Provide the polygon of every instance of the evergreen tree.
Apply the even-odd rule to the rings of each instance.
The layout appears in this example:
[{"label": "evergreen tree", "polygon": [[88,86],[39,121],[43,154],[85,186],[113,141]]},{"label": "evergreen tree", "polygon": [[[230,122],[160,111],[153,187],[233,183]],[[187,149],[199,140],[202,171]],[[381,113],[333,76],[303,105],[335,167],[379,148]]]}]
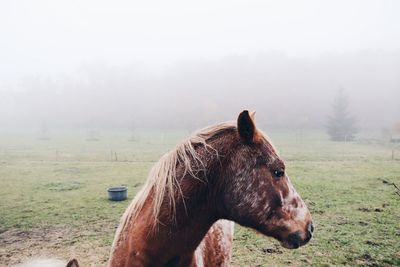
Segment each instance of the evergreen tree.
[{"label": "evergreen tree", "polygon": [[329,118],[327,127],[327,131],[332,141],[351,141],[355,139],[355,135],[357,132],[355,125],[355,119],[349,114],[348,105],[348,101],[347,97],[341,89],[337,94],[334,100],[332,107],[332,114]]}]

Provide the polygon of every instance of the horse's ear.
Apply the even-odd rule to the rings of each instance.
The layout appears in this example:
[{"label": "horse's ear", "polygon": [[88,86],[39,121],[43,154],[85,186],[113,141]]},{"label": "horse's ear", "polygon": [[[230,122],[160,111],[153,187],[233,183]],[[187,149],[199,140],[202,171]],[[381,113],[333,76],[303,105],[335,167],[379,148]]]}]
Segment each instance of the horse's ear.
[{"label": "horse's ear", "polygon": [[253,111],[250,115],[248,111],[249,110],[244,110],[244,111],[240,113],[237,122],[237,126],[239,134],[243,141],[248,144],[252,143],[256,134],[256,128],[255,123],[253,119],[255,114]]},{"label": "horse's ear", "polygon": [[76,259],[72,259],[67,263],[66,267],[79,267],[78,261]]},{"label": "horse's ear", "polygon": [[256,121],[255,120],[256,111],[252,111],[250,112],[249,113],[250,117],[253,121],[254,125]]}]

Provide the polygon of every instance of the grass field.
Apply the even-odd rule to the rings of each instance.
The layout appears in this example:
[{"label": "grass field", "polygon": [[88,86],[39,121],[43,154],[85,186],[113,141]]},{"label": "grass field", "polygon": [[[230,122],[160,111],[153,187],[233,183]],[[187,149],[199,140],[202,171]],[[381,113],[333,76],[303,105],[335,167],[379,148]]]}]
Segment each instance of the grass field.
[{"label": "grass field", "polygon": [[[83,266],[104,266],[107,260],[114,233],[120,217],[130,201],[115,203],[107,200],[106,188],[113,185],[127,185],[130,200],[140,188],[151,166],[163,153],[172,148],[185,134],[177,132],[138,132],[136,142],[130,142],[128,132],[102,133],[98,141],[86,141],[83,135],[74,133],[54,135],[51,140],[41,141],[33,137],[4,135],[0,137],[0,266],[8,266],[32,257],[53,257],[64,258],[77,257]],[[393,161],[389,145],[345,143],[330,143],[322,133],[305,133],[301,139],[290,133],[270,133],[271,137],[287,163],[287,170],[297,190],[308,205],[316,225],[315,235],[308,245],[297,250],[287,250],[279,246],[278,242],[237,225],[235,231],[233,266],[334,266],[339,265],[356,266],[400,266],[400,198],[391,182],[400,185],[400,150]]]}]

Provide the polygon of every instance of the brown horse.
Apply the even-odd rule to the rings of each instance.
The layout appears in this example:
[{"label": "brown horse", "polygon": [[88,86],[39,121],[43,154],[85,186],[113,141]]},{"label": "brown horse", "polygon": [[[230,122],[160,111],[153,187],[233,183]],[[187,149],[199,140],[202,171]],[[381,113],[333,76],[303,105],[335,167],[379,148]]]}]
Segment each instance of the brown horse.
[{"label": "brown horse", "polygon": [[297,248],[305,244],[311,239],[313,228],[311,216],[305,204],[293,187],[285,171],[285,164],[265,134],[255,127],[254,114],[244,111],[238,117],[237,123],[224,123],[203,129],[162,157],[152,169],[145,185],[132,202],[123,216],[115,237],[108,266],[112,267],[135,266],[228,266],[230,262],[233,233],[233,221],[278,239],[285,248]]}]

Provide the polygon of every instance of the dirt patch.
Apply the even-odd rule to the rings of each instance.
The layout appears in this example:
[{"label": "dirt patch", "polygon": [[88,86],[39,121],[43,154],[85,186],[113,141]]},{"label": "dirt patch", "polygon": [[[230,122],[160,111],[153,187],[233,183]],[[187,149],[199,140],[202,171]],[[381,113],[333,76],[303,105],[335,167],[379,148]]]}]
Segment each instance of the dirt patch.
[{"label": "dirt patch", "polygon": [[267,254],[282,254],[283,252],[282,250],[275,248],[263,248],[262,251]]},{"label": "dirt patch", "polygon": [[[104,266],[108,258],[109,250],[111,243],[103,241],[109,238],[115,230],[115,226],[107,225],[98,225],[91,228],[84,229],[80,228],[75,228],[68,226],[56,226],[32,229],[28,230],[14,229],[5,231],[0,234],[0,266],[12,266],[36,257],[45,258],[55,258],[67,260],[71,258],[77,258],[82,266]],[[102,228],[102,232],[98,231]]]},{"label": "dirt patch", "polygon": [[363,266],[373,267],[377,267],[380,266],[380,265],[376,263],[373,257],[368,253],[364,253],[364,254],[360,256],[358,262]]},{"label": "dirt patch", "polygon": [[368,222],[364,221],[358,221],[358,224],[361,226],[367,226],[370,224]]},{"label": "dirt patch", "polygon": [[47,189],[47,190],[59,192],[65,191],[69,191],[76,190],[82,187],[82,184],[78,181],[69,181],[67,182],[53,182],[43,185],[43,187]]},{"label": "dirt patch", "polygon": [[365,243],[368,245],[373,246],[379,246],[380,244],[376,242],[369,240],[368,239]]},{"label": "dirt patch", "polygon": [[261,249],[263,253],[268,254],[282,254],[283,252],[280,246],[281,245],[277,245],[275,244],[270,247],[265,247]]},{"label": "dirt patch", "polygon": [[362,207],[362,208],[358,208],[359,211],[366,212],[370,212],[373,210],[368,208]]},{"label": "dirt patch", "polygon": [[348,218],[339,216],[336,219],[336,224],[339,225],[346,225],[354,223]]},{"label": "dirt patch", "polygon": [[368,208],[362,207],[364,208],[358,208],[359,211],[366,212],[381,212],[385,211],[381,208]]}]

